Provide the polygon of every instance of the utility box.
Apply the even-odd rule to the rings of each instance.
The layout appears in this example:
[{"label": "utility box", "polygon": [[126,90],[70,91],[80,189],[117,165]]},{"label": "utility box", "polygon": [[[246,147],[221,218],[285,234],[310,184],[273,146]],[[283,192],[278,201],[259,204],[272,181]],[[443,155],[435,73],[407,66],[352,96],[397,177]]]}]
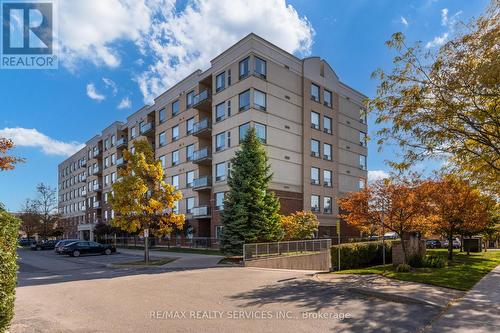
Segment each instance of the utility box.
[{"label": "utility box", "polygon": [[476,237],[472,238],[465,238],[463,239],[463,243],[464,251],[469,252],[481,252],[482,250],[482,238],[480,237]]}]

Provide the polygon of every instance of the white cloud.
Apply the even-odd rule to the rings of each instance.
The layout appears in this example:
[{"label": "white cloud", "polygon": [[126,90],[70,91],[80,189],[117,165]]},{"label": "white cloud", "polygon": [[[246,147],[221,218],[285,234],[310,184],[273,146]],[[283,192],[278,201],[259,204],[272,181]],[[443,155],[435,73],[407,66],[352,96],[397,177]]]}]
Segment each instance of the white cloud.
[{"label": "white cloud", "polygon": [[425,47],[428,48],[444,45],[450,33],[446,32],[441,35],[442,36],[437,36],[431,41],[427,42]]},{"label": "white cloud", "polygon": [[92,99],[97,101],[101,101],[105,99],[105,96],[97,91],[93,83],[89,83],[88,85],[87,83],[86,89],[88,97]]},{"label": "white cloud", "polygon": [[127,109],[131,107],[131,99],[130,101],[129,97],[124,97],[120,102],[117,107],[119,109]]},{"label": "white cloud", "polygon": [[75,70],[77,63],[82,60],[111,67],[118,67],[121,61],[119,46],[125,42],[133,42],[138,48],[142,58],[148,65],[144,72],[137,74],[134,78],[140,88],[146,102],[151,102],[153,98],[170,86],[198,69],[206,68],[213,57],[249,33],[253,32],[271,41],[287,51],[301,55],[309,55],[313,42],[314,30],[306,17],[301,17],[294,8],[283,0],[189,0],[181,12],[177,10],[175,0],[86,0],[84,1],[61,1],[60,12],[60,42],[62,62],[67,68]]},{"label": "white cloud", "polygon": [[111,89],[112,91],[113,96],[116,96],[118,89],[116,83],[112,80],[108,78],[102,78],[103,81],[106,86],[107,87]]},{"label": "white cloud", "polygon": [[441,25],[443,26],[447,26],[448,22],[448,10],[449,9],[445,8],[441,10]]},{"label": "white cloud", "polygon": [[400,20],[403,25],[408,26],[409,24],[407,20],[407,19],[402,16],[401,16]]},{"label": "white cloud", "polygon": [[17,127],[15,128],[8,128],[0,129],[0,137],[12,139],[15,145],[21,147],[30,147],[41,148],[42,152],[48,155],[70,156],[84,147],[84,144],[76,142],[65,142],[53,139],[35,129],[30,129]]},{"label": "white cloud", "polygon": [[380,179],[389,178],[390,176],[386,171],[380,170],[371,170],[369,171],[368,172],[368,182],[371,183]]}]

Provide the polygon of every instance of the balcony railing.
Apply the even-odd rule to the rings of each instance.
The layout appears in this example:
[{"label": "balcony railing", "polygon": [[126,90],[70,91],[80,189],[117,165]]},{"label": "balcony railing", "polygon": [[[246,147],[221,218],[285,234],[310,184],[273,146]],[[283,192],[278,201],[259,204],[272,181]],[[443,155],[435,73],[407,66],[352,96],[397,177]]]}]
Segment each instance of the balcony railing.
[{"label": "balcony railing", "polygon": [[140,129],[140,133],[142,134],[146,134],[147,133],[153,129],[153,124],[151,123],[146,123],[142,125]]},{"label": "balcony railing", "polygon": [[101,205],[100,201],[95,201],[93,204],[93,208],[100,208],[101,206]]},{"label": "balcony railing", "polygon": [[211,124],[209,118],[205,118],[200,121],[194,124],[193,127],[193,135],[198,135],[204,132],[209,132],[211,129]]},{"label": "balcony railing", "polygon": [[96,191],[100,191],[101,189],[101,184],[94,184],[93,186],[93,190]]},{"label": "balcony railing", "polygon": [[86,159],[84,159],[80,161],[80,167],[82,167],[86,166]]},{"label": "balcony railing", "polygon": [[81,192],[81,196],[85,196],[87,194],[86,190],[82,190]]},{"label": "balcony railing", "polygon": [[95,149],[97,150],[93,150],[93,154],[92,154],[94,158],[98,157],[102,152],[100,149]]},{"label": "balcony railing", "polygon": [[123,157],[121,158],[120,158],[116,160],[116,164],[118,167],[123,166],[127,163],[126,162]]},{"label": "balcony railing", "polygon": [[80,176],[80,182],[85,182],[86,180],[86,176]]},{"label": "balcony railing", "polygon": [[193,189],[198,190],[204,188],[210,187],[211,185],[211,177],[207,176],[205,176],[195,179],[194,180],[192,185]]},{"label": "balcony railing", "polygon": [[99,174],[101,172],[101,168],[97,167],[94,167],[92,170],[92,174]]},{"label": "balcony railing", "polygon": [[194,152],[193,155],[192,161],[196,163],[199,163],[205,161],[210,160],[212,156],[211,153],[210,149],[207,147],[206,147]]},{"label": "balcony railing", "polygon": [[209,217],[210,215],[210,207],[207,205],[203,206],[193,207],[191,210],[192,216],[196,218],[203,217]]},{"label": "balcony railing", "polygon": [[197,95],[193,97],[193,100],[192,107],[195,107],[201,104],[206,101],[209,101],[211,97],[211,95],[210,90],[206,89],[202,91]]},{"label": "balcony railing", "polygon": [[123,137],[119,139],[116,142],[116,147],[119,148],[122,146],[123,146],[127,144],[127,139]]}]

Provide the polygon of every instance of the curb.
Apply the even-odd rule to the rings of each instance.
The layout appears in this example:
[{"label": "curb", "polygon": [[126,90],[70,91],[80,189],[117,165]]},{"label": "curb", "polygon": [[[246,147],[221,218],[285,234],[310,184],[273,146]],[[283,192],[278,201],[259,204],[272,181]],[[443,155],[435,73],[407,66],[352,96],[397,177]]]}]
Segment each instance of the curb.
[{"label": "curb", "polygon": [[390,301],[400,303],[415,304],[431,306],[436,308],[445,309],[447,305],[441,305],[434,302],[417,298],[402,295],[377,291],[369,288],[363,288],[351,287],[346,289],[349,291],[367,296],[370,296]]}]

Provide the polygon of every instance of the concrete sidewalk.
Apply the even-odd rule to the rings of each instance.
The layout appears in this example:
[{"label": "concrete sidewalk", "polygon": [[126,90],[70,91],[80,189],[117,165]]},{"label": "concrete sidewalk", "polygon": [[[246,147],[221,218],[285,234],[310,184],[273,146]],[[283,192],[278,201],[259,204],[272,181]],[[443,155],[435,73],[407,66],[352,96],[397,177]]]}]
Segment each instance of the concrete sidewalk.
[{"label": "concrete sidewalk", "polygon": [[461,299],[454,303],[435,321],[431,325],[426,332],[439,333],[453,332],[454,333],[481,333],[500,332],[500,264],[482,279]]},{"label": "concrete sidewalk", "polygon": [[[155,250],[150,250],[150,257],[157,257],[162,258],[166,257],[171,258],[176,258],[178,259],[161,267],[170,268],[203,268],[216,267],[218,263],[224,256],[210,255],[191,253],[172,252]],[[142,249],[137,250],[131,249],[118,248],[117,252],[132,255],[143,256],[144,252]]]}]

